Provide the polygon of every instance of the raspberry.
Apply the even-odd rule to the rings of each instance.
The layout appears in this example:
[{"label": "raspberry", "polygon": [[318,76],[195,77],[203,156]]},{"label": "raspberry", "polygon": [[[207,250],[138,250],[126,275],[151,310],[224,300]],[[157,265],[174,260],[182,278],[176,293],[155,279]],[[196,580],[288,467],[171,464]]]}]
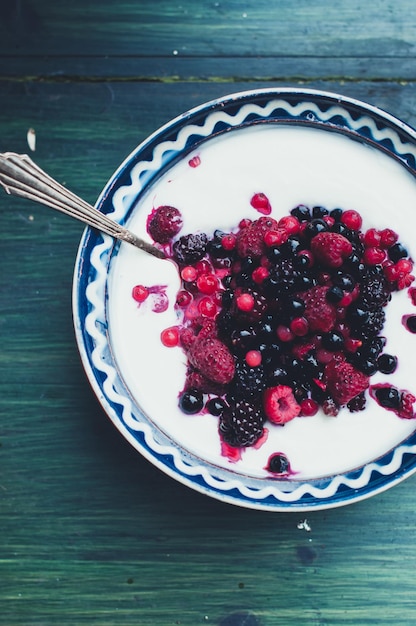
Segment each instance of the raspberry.
[{"label": "raspberry", "polygon": [[191,234],[180,237],[180,239],[173,244],[173,257],[179,265],[191,265],[202,259],[206,253],[208,239],[206,233],[202,233],[198,234]]},{"label": "raspberry", "polygon": [[352,252],[352,245],[350,241],[341,234],[327,231],[323,231],[314,236],[311,241],[310,247],[316,259],[324,265],[335,268],[341,266],[343,262]]},{"label": "raspberry", "polygon": [[343,360],[334,359],[325,366],[325,380],[328,391],[333,399],[341,406],[346,404],[369,387],[369,377],[360,372],[351,364]]},{"label": "raspberry", "polygon": [[299,404],[296,401],[291,387],[284,385],[277,385],[279,386],[267,388],[263,395],[263,405],[266,416],[273,423],[283,425],[300,414],[301,408]]},{"label": "raspberry", "polygon": [[325,286],[316,286],[301,294],[305,304],[304,316],[308,321],[310,330],[318,332],[328,332],[335,326],[336,320],[336,309],[327,299],[326,295],[329,288]]},{"label": "raspberry", "polygon": [[416,400],[416,397],[412,394],[404,390],[401,395],[400,404],[400,408],[398,414],[401,417],[407,419],[411,419],[415,417],[413,406]]},{"label": "raspberry", "polygon": [[149,218],[147,226],[148,232],[155,241],[159,243],[168,243],[181,230],[183,223],[181,213],[175,207],[167,206],[160,206],[153,211]]},{"label": "raspberry", "polygon": [[247,400],[241,400],[230,406],[225,408],[219,422],[219,430],[221,438],[227,443],[234,447],[244,447],[251,446],[257,442],[263,434],[264,428],[263,429],[264,418],[259,407]]},{"label": "raspberry", "polygon": [[266,246],[264,242],[264,236],[267,231],[277,229],[277,221],[269,217],[261,217],[239,231],[237,235],[236,248],[240,257],[250,257],[257,258],[262,256],[266,249]]},{"label": "raspberry", "polygon": [[198,337],[190,347],[188,354],[189,361],[195,368],[203,373],[205,377],[217,383],[224,384],[230,383],[234,376],[235,366],[234,359],[226,345],[219,340],[213,337]]}]

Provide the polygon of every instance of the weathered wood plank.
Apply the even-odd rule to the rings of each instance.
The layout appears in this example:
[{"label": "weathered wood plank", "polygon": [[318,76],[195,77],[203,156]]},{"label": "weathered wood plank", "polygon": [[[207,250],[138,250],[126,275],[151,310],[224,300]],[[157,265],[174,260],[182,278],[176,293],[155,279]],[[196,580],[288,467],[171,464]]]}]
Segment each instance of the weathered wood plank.
[{"label": "weathered wood plank", "polygon": [[[78,357],[72,329],[70,295],[73,263],[82,226],[52,210],[0,194],[0,246],[3,260],[0,275],[0,529],[0,624],[7,626],[81,626],[85,624],[156,626],[210,624],[217,626],[242,626],[241,615],[248,611],[252,626],[333,626],[365,624],[408,626],[413,623],[416,602],[413,581],[416,559],[414,535],[415,478],[386,493],[344,509],[308,514],[309,532],[297,526],[305,517],[299,514],[274,515],[227,506],[193,492],[157,471],[127,444],[108,421],[88,385]],[[98,84],[2,83],[0,87],[0,150],[27,151],[26,133],[29,126],[35,127],[38,140],[34,158],[52,174],[92,202],[108,178],[124,157],[155,128],[189,107],[224,94],[230,86],[210,83]],[[379,105],[414,125],[416,113],[414,84],[315,82],[310,86],[344,93]],[[252,83],[235,83],[235,90],[247,89]]]},{"label": "weathered wood plank", "polygon": [[[152,57],[168,59],[173,55],[195,59],[195,67],[200,57],[232,57],[243,58],[270,57],[300,59],[306,57],[314,59],[387,58],[410,60],[414,58],[416,46],[416,14],[412,0],[380,0],[376,3],[363,3],[358,0],[328,2],[301,0],[296,3],[261,0],[244,6],[236,0],[224,2],[202,2],[187,0],[179,4],[161,0],[156,3],[140,2],[117,2],[93,0],[87,3],[77,0],[64,4],[47,0],[40,0],[35,3],[9,0],[3,10],[0,25],[0,54],[3,64],[7,68],[7,55],[28,57],[39,56],[72,56],[75,61],[82,57]],[[377,72],[379,64],[375,63],[372,68]]]},{"label": "weathered wood plank", "polygon": [[416,80],[416,63],[414,57],[398,57],[384,56],[375,58],[368,54],[364,56],[327,57],[298,55],[288,56],[233,56],[199,57],[184,56],[172,53],[168,56],[149,57],[145,56],[63,56],[57,55],[12,57],[6,56],[0,57],[0,77],[16,80],[82,81],[100,81],[113,82],[117,81],[154,82],[208,81],[213,82],[242,82],[255,83],[261,81],[290,81],[301,80],[309,82],[315,80],[356,82],[363,80],[377,82],[382,81],[411,82]]}]

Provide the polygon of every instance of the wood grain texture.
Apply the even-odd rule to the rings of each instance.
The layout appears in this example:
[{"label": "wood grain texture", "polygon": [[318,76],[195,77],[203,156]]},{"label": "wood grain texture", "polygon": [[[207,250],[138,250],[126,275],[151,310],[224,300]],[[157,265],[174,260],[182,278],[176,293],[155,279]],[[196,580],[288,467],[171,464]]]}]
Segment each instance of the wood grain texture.
[{"label": "wood grain texture", "polygon": [[[112,426],[95,398],[81,366],[72,327],[71,304],[72,271],[83,225],[43,207],[1,194],[0,203],[0,624],[6,626],[171,626],[339,626],[408,626],[414,623],[416,596],[413,579],[416,563],[414,521],[416,482],[414,477],[384,494],[345,508],[307,514],[310,532],[301,527],[304,514],[274,514],[240,509],[203,497],[165,476],[134,451]],[[200,103],[232,92],[257,87],[306,85],[355,97],[381,107],[416,127],[415,46],[415,12],[411,1],[365,3],[351,2],[230,2],[80,2],[60,3],[49,0],[5,0],[0,29],[0,151],[28,152],[26,136],[29,127],[36,130],[37,148],[33,156],[40,166],[88,201],[93,203],[111,174],[140,141],[171,118]]]},{"label": "wood grain texture", "polygon": [[[186,1],[179,4],[164,0],[132,3],[91,0],[87,3],[75,0],[68,4],[41,0],[5,0],[0,29],[0,76],[21,73],[25,75],[102,75],[105,66],[109,75],[116,75],[116,66],[123,75],[146,77],[162,75],[200,77],[204,60],[209,59],[207,71],[212,76],[276,78],[281,77],[318,77],[363,76],[367,78],[415,78],[413,61],[415,53],[416,29],[416,14],[412,0],[379,0],[375,3],[363,3],[358,0],[336,0],[332,2],[301,0],[294,5],[287,0],[260,1],[242,4],[236,0],[217,2]],[[10,63],[10,58],[16,59],[16,65]]]}]

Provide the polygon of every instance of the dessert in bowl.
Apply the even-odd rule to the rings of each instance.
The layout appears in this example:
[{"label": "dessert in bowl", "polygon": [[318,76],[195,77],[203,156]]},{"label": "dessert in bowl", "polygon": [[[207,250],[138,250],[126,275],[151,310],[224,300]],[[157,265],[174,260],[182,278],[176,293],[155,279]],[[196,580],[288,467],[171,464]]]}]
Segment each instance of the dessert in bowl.
[{"label": "dessert in bowl", "polygon": [[74,278],[74,315],[77,338],[86,372],[109,417],[130,443],[160,469],[192,488],[231,504],[274,511],[326,508],[347,504],[385,490],[415,471],[414,362],[412,245],[413,207],[416,201],[415,166],[416,158],[415,131],[389,114],[355,100],[313,90],[272,89],[235,94],[203,105],[168,123],[137,148],[118,169],[99,198],[97,207],[167,253],[164,261],[87,229],[79,249]]}]

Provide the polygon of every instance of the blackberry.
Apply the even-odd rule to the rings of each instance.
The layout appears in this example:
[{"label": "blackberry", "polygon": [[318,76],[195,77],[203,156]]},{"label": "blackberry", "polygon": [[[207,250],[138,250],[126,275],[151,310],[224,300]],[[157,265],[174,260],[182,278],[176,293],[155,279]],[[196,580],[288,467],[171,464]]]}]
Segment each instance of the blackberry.
[{"label": "blackberry", "polygon": [[241,398],[248,398],[260,393],[266,388],[266,381],[264,369],[262,365],[255,367],[250,367],[245,360],[236,362],[234,379],[233,380],[233,390],[236,397]]},{"label": "blackberry", "polygon": [[234,328],[235,328],[233,316],[229,310],[223,309],[218,313],[216,319],[216,323],[219,337],[225,341],[229,341],[230,336]]},{"label": "blackberry", "polygon": [[257,335],[255,329],[252,327],[244,327],[232,331],[230,341],[230,346],[234,354],[245,354],[248,350],[252,349],[257,346]]},{"label": "blackberry", "polygon": [[346,405],[350,412],[356,412],[364,410],[366,403],[366,397],[364,392],[362,392],[350,400]]},{"label": "blackberry", "polygon": [[360,296],[358,302],[367,308],[371,309],[386,305],[390,297],[390,291],[387,280],[384,275],[383,271],[375,268],[370,268],[363,272],[360,287]]},{"label": "blackberry", "polygon": [[259,440],[263,433],[264,417],[260,408],[254,403],[244,400],[237,400],[233,405],[226,407],[219,421],[219,431],[223,440],[231,446],[236,447],[245,447],[253,445]]},{"label": "blackberry", "polygon": [[380,333],[383,328],[385,320],[385,313],[382,308],[370,310],[368,321],[364,322],[361,328],[361,333],[362,337],[367,338],[375,337]]},{"label": "blackberry", "polygon": [[351,328],[357,335],[364,339],[366,339],[377,336],[382,329],[385,321],[385,311],[381,308],[368,309],[365,307],[357,305],[349,308],[348,317]]},{"label": "blackberry", "polygon": [[207,251],[207,247],[208,239],[206,233],[200,233],[198,234],[191,234],[180,237],[173,245],[173,257],[179,265],[191,265],[202,259],[205,255]]},{"label": "blackberry", "polygon": [[280,258],[270,270],[269,277],[263,282],[265,294],[271,298],[280,296],[287,293],[293,293],[296,289],[296,282],[299,274],[295,267],[292,259]]}]

